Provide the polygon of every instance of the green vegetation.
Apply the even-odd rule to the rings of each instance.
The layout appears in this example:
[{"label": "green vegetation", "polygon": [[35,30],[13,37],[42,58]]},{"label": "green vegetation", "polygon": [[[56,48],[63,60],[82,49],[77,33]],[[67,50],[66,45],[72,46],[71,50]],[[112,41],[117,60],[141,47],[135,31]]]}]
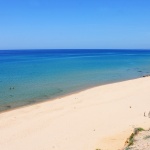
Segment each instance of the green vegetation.
[{"label": "green vegetation", "polygon": [[130,150],[130,147],[126,147],[125,150]]},{"label": "green vegetation", "polygon": [[126,142],[127,144],[127,148],[124,150],[128,150],[130,148],[128,147],[134,144],[134,136],[138,134],[140,132],[145,130],[142,128],[135,128],[134,131],[127,140]]},{"label": "green vegetation", "polygon": [[129,146],[133,145],[134,139],[135,134],[133,133],[132,133],[129,138],[128,142],[128,146]]},{"label": "green vegetation", "polygon": [[136,129],[140,132],[142,131],[146,131],[142,128],[134,128]]}]

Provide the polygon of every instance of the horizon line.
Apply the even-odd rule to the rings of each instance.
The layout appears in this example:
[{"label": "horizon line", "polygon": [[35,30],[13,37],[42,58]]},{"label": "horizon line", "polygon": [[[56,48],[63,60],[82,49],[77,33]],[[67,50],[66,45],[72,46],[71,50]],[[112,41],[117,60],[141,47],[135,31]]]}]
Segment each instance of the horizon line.
[{"label": "horizon line", "polygon": [[45,48],[41,49],[43,48],[39,48],[35,49],[37,48],[33,48],[29,49],[31,48],[25,49],[20,49],[16,48],[18,49],[0,49],[0,51],[7,50],[5,51],[9,50],[7,51],[14,50],[19,50],[17,51],[22,50],[150,50],[150,47],[149,49],[147,48]]}]

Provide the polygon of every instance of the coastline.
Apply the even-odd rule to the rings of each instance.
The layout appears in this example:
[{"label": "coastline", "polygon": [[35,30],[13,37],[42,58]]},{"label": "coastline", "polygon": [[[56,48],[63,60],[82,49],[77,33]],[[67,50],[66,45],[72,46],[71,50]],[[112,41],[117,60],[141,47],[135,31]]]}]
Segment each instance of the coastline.
[{"label": "coastline", "polygon": [[78,50],[72,50],[74,49],[66,50],[62,50],[26,50],[16,51],[18,50],[2,51],[0,53],[0,58],[3,64],[0,66],[0,70],[4,70],[4,73],[0,73],[0,112],[7,110],[11,110],[19,107],[49,100],[53,100],[59,97],[65,96],[69,94],[76,93],[87,89],[93,87],[101,85],[109,84],[109,83],[138,78],[142,76],[150,73],[150,51],[138,50],[116,50],[111,49],[107,51],[102,49],[96,50],[92,49]]},{"label": "coastline", "polygon": [[125,81],[118,82],[94,87],[78,92],[57,98],[53,100],[42,102],[35,104],[0,113],[0,134],[1,132],[0,144],[3,150],[16,149],[16,150],[33,149],[39,150],[46,149],[57,149],[85,150],[94,150],[99,149],[106,150],[115,150],[123,148],[126,139],[133,130],[134,127],[142,126],[144,128],[149,128],[150,118],[144,116],[144,112],[148,112],[150,111],[149,107],[150,103],[149,101],[150,77],[141,78]]},{"label": "coastline", "polygon": [[112,84],[124,82],[132,80],[139,79],[144,77],[148,77],[150,75],[144,75],[146,76],[142,76],[135,78],[127,79],[115,81],[105,83],[94,85],[89,86],[85,88],[83,88],[67,93],[61,94],[63,95],[53,97],[53,98],[40,99],[36,100],[38,101],[32,100],[36,102],[32,103],[34,102],[30,103],[21,105],[19,105],[15,107],[11,107],[8,109],[0,111],[0,114],[11,111],[22,108],[38,104],[47,102],[52,101],[63,98],[67,96],[68,96],[82,92],[88,90],[98,87],[99,87]]}]

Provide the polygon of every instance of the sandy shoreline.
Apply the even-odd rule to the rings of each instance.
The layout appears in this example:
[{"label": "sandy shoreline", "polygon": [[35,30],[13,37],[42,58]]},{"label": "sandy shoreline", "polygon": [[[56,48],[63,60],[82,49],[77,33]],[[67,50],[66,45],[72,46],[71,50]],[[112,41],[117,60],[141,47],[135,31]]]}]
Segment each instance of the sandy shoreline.
[{"label": "sandy shoreline", "polygon": [[150,91],[149,93],[150,85],[150,77],[145,77],[147,78],[142,78],[95,87],[90,89],[60,98],[53,101],[48,101],[2,113],[0,115],[0,149],[7,150],[69,150],[94,150],[98,149],[107,150],[117,150],[123,148],[124,143],[126,139],[133,130],[133,128],[141,126],[144,128],[150,128],[150,119],[148,116],[144,117],[144,111],[146,115],[150,110],[149,105],[150,107]]},{"label": "sandy shoreline", "polygon": [[[139,78],[129,79],[124,80],[120,81],[112,82],[103,84],[99,84],[86,87],[87,88],[82,88],[78,90],[76,90],[72,92],[66,93],[59,96],[57,96],[53,98],[39,99],[39,101],[37,101],[27,104],[20,105],[13,107],[10,105],[8,105],[9,109],[3,110],[0,111],[0,114],[14,110],[30,106],[35,105],[42,103],[43,103],[56,100],[59,99],[75,94],[88,90],[98,87],[110,84],[118,83],[132,80],[139,79],[140,77]],[[148,77],[146,76],[143,76],[140,78],[144,77]]]}]

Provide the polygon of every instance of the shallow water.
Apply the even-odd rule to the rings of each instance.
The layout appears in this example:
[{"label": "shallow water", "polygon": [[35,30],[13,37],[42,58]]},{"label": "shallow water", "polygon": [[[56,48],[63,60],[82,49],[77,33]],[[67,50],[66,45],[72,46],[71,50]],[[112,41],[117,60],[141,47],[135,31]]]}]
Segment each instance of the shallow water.
[{"label": "shallow water", "polygon": [[1,50],[0,53],[0,111],[10,109],[44,100],[51,99],[67,94],[74,92],[90,87],[109,83],[131,79],[140,77],[144,75],[150,74],[150,50],[8,50]]}]

